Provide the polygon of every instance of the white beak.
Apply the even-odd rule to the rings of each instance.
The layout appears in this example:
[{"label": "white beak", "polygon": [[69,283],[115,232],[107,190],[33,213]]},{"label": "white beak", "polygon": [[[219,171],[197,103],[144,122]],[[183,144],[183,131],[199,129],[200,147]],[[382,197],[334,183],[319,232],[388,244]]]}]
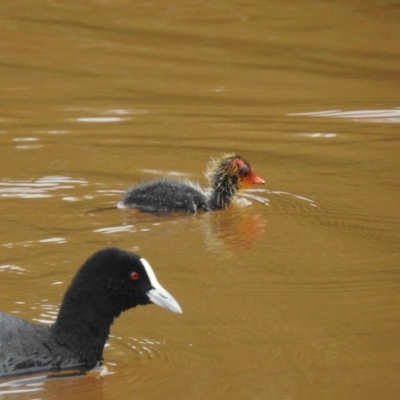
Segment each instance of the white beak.
[{"label": "white beak", "polygon": [[147,293],[147,295],[151,301],[151,302],[164,308],[170,311],[178,313],[182,313],[182,309],[178,303],[169,292],[166,291],[159,283],[150,264],[144,258],[140,258],[143,265],[150,280],[152,287]]}]

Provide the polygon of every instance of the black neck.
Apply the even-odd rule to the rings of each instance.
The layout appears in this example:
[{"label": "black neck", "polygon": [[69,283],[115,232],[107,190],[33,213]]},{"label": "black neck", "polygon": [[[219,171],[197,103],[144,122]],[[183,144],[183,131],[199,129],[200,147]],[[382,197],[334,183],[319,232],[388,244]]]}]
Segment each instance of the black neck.
[{"label": "black neck", "polygon": [[231,203],[235,194],[237,193],[238,189],[238,184],[236,176],[223,175],[218,178],[214,180],[213,189],[209,202],[210,209],[220,209],[228,207]]},{"label": "black neck", "polygon": [[114,320],[119,314],[108,309],[104,310],[99,307],[101,303],[101,299],[96,299],[95,293],[87,293],[83,296],[75,296],[74,290],[68,290],[65,295],[55,324],[51,328],[52,334],[52,340],[58,345],[57,348],[62,349],[62,357],[74,363],[83,364],[91,367],[102,360],[102,355],[103,349],[109,335],[110,327]]}]

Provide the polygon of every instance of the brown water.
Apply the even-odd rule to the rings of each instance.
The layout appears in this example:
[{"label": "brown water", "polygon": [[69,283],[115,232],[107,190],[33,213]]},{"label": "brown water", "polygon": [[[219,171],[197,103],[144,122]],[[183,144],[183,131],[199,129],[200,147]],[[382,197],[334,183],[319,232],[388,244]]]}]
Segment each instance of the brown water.
[{"label": "brown water", "polygon": [[[3,214],[0,226],[0,310],[31,320],[52,322],[62,294],[78,266],[95,250],[111,245],[138,252],[151,262],[161,282],[181,304],[184,315],[175,315],[153,305],[127,311],[113,325],[102,372],[72,379],[0,383],[0,396],[16,399],[390,399],[398,399],[400,390],[400,183],[400,97],[400,6],[392,1],[240,1],[109,1],[81,0],[66,2],[40,1],[3,1],[0,7],[0,206]],[[157,217],[132,211],[96,209],[114,206],[131,183],[171,173],[205,184],[203,171],[210,157],[235,150],[251,162],[257,174],[266,180],[266,185],[247,192],[233,209],[193,216]]]}]

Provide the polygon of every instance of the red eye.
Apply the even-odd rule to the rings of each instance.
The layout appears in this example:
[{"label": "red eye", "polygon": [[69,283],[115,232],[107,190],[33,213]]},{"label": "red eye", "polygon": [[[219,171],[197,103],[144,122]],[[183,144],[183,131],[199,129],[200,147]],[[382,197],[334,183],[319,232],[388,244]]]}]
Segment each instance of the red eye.
[{"label": "red eye", "polygon": [[140,277],[138,273],[136,272],[132,272],[130,275],[131,280],[135,281],[140,279]]}]

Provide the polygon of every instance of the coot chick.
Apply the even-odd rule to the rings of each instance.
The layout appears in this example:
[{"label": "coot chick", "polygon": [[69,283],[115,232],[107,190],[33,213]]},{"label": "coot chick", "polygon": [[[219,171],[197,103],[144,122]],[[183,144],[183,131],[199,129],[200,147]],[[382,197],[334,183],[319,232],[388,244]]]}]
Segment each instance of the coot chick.
[{"label": "coot chick", "polygon": [[106,248],[95,253],[80,267],[65,294],[55,323],[51,326],[35,324],[0,312],[0,376],[5,376],[70,369],[89,370],[101,364],[104,345],[108,337],[111,325],[121,312],[140,305],[155,304],[174,312],[181,313],[181,308],[174,298],[159,284],[149,263],[138,255],[115,248]]},{"label": "coot chick", "polygon": [[229,206],[238,192],[253,185],[264,184],[264,180],[257,176],[250,164],[238,155],[230,154],[210,161],[205,174],[210,184],[210,191],[204,191],[190,182],[182,182],[174,180],[160,179],[136,185],[127,191],[117,206],[121,208],[126,207],[141,209],[142,211],[155,212],[182,212],[193,213],[205,211],[221,209]]}]

